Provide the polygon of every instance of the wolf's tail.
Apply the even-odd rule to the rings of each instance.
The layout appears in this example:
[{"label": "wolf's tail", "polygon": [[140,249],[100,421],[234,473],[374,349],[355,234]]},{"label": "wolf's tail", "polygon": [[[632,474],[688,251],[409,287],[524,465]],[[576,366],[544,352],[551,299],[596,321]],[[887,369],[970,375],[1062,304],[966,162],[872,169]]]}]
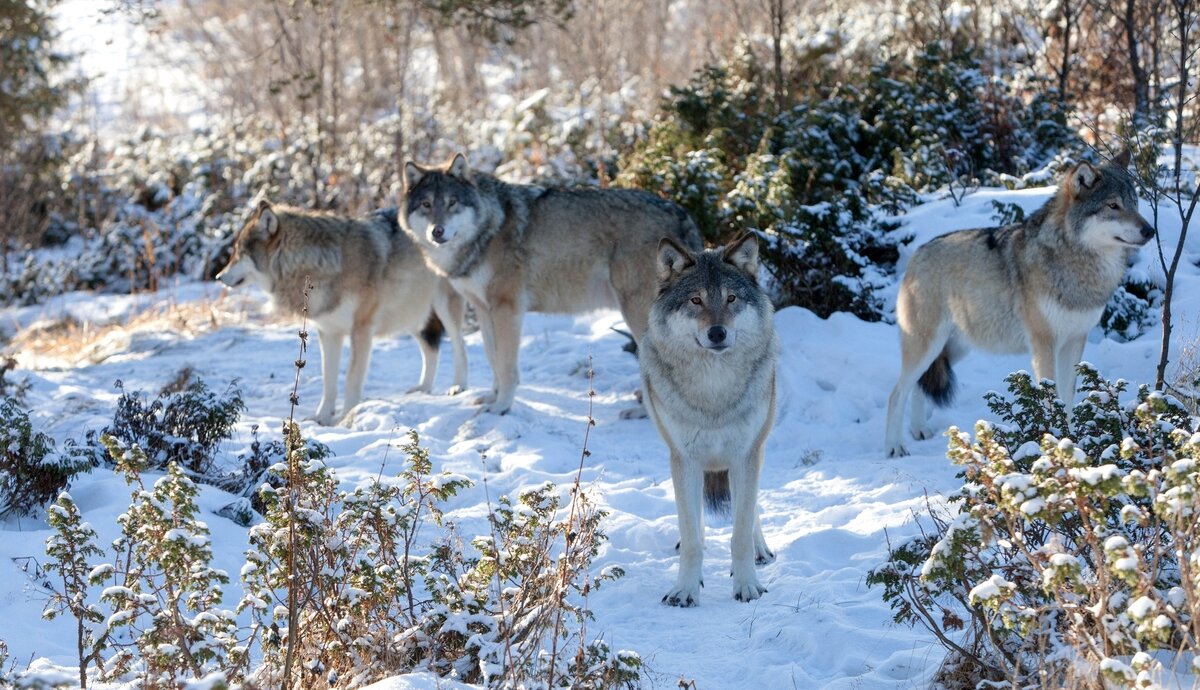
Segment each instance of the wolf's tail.
[{"label": "wolf's tail", "polygon": [[918,380],[919,386],[929,399],[936,405],[940,407],[946,407],[952,402],[956,391],[956,378],[951,366],[948,348],[943,350]]},{"label": "wolf's tail", "polygon": [[728,516],[731,511],[731,499],[727,469],[721,471],[704,473],[704,496],[706,508],[710,513]]},{"label": "wolf's tail", "polygon": [[419,337],[432,348],[436,350],[439,347],[445,331],[444,325],[440,320],[435,313],[431,311],[429,318],[426,324],[419,333]]}]

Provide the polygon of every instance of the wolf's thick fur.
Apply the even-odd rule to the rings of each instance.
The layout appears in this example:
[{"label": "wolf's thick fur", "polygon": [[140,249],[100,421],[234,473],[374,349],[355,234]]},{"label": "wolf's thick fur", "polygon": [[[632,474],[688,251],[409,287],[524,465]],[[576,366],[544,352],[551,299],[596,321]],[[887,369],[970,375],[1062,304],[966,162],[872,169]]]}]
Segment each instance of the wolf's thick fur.
[{"label": "wolf's thick fur", "polygon": [[772,321],[773,307],[757,283],[758,244],[750,234],[729,246],[696,253],[665,237],[658,252],[659,289],[639,351],[642,384],[646,406],[669,450],[680,532],[680,567],[675,585],[662,599],[669,605],[687,607],[697,605],[702,572],[703,528],[702,502],[707,498],[711,508],[732,496],[733,527],[732,544],[733,597],[741,602],[757,599],[767,590],[760,584],[753,568],[774,558],[762,534],[756,501],[765,442],[775,416],[777,341]]},{"label": "wolf's thick fur", "polygon": [[462,327],[465,304],[446,281],[427,268],[421,253],[408,236],[399,229],[396,209],[382,210],[360,219],[278,206],[263,201],[236,237],[230,262],[216,278],[232,288],[248,280],[259,284],[271,295],[278,309],[298,316],[305,307],[305,278],[313,287],[307,298],[308,317],[316,324],[321,345],[323,394],[315,419],[321,424],[334,423],[338,372],[344,339],[349,335],[351,351],[345,387],[344,412],[348,412],[361,400],[373,335],[402,331],[414,335],[424,360],[420,383],[411,391],[430,391],[436,374],[439,345],[443,332],[450,335],[454,356],[455,375],[451,395],[466,387],[467,366]]},{"label": "wolf's thick fur", "polygon": [[[1138,213],[1134,182],[1124,170],[1129,158],[1125,151],[1110,164],[1098,167],[1082,162],[1068,173],[1055,197],[1023,222],[999,228],[964,230],[937,237],[916,251],[909,264],[897,298],[897,321],[901,332],[902,371],[889,397],[885,445],[890,457],[908,454],[900,439],[903,411],[916,383],[936,404],[949,402],[954,381],[951,367],[972,346],[999,353],[1031,352],[1035,377],[1057,381],[1059,396],[1070,410],[1076,386],[1075,366],[1080,362],[1088,331],[1095,326],[1109,297],[1123,279],[1131,255],[1154,236],[1154,230]],[[933,436],[925,420],[925,394],[912,396],[911,432],[919,440]]]},{"label": "wolf's thick fur", "polygon": [[518,379],[517,360],[524,312],[576,313],[604,307],[619,307],[635,340],[641,339],[654,293],[655,252],[660,238],[670,236],[688,248],[699,249],[702,241],[693,222],[680,207],[646,192],[622,189],[552,189],[502,182],[494,177],[470,170],[462,153],[445,166],[406,165],[400,223],[422,247],[429,266],[444,277],[475,307],[494,377],[492,394],[481,399],[489,412],[503,414],[511,408]]}]

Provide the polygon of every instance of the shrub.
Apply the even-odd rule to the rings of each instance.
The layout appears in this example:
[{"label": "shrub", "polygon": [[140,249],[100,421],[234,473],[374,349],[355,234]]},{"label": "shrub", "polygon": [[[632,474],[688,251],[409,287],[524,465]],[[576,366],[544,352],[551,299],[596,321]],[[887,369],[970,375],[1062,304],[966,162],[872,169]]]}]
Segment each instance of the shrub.
[{"label": "shrub", "polygon": [[[178,463],[194,476],[205,477],[210,474],[219,444],[231,438],[233,428],[245,408],[240,390],[233,381],[222,394],[212,392],[202,380],[195,379],[177,392],[164,391],[148,403],[142,391],[128,392],[120,380],[115,385],[121,392],[112,424],[101,431],[101,436],[110,436],[126,447],[139,446],[146,455],[151,469],[163,470],[172,463]],[[88,441],[93,448],[97,448],[94,432],[88,434]],[[115,462],[116,458],[101,453],[99,459]]]},{"label": "shrub", "polygon": [[59,453],[52,438],[34,429],[26,411],[12,397],[4,397],[0,402],[0,518],[30,513],[55,498],[76,474],[90,469],[91,463],[80,455]]},{"label": "shrub", "polygon": [[[802,305],[823,316],[836,311],[850,311],[868,320],[882,317],[883,302],[875,296],[898,257],[894,217],[929,192],[948,190],[957,202],[972,185],[1000,182],[1036,169],[1064,148],[1078,145],[1053,94],[1012,94],[997,80],[984,78],[972,52],[951,52],[938,43],[929,43],[914,58],[890,58],[838,79],[804,79],[796,83],[837,84],[793,89],[794,100],[778,113],[771,110],[767,78],[750,51],[743,47],[727,64],[706,67],[685,87],[673,88],[663,103],[664,116],[623,159],[618,183],[658,190],[691,212],[707,241],[720,244],[749,229],[764,237],[763,260],[778,305]],[[798,60],[796,68],[821,73],[820,61]]]},{"label": "shrub", "polygon": [[198,490],[177,462],[169,462],[165,475],[147,488],[141,474],[150,467],[150,460],[138,446],[123,447],[111,436],[101,438],[109,453],[133,490],[129,509],[117,518],[122,534],[113,544],[116,563],[97,566],[89,576],[93,585],[108,584],[99,598],[110,607],[94,647],[115,652],[103,662],[102,676],[112,680],[134,671],[146,688],[176,688],[183,679],[199,680],[213,673],[234,669],[245,662],[246,648],[239,643],[234,612],[220,608],[228,574],[211,566],[212,552],[207,526],[198,519],[199,509],[195,501]]},{"label": "shrub", "polygon": [[950,429],[948,457],[962,468],[963,487],[951,500],[957,511],[931,514],[932,530],[890,550],[889,561],[869,574],[868,584],[881,586],[898,622],[924,625],[952,652],[981,671],[979,676],[1018,685],[1055,683],[1072,675],[1100,675],[1120,687],[1144,687],[1156,662],[1147,652],[1162,649],[1194,656],[1200,649],[1192,630],[1200,609],[1200,529],[1195,518],[1200,507],[1200,439],[1195,422],[1175,400],[1141,386],[1133,402],[1121,402],[1127,383],[1106,381],[1087,365],[1079,365],[1085,397],[1073,410],[1074,441],[1065,436],[1066,418],[1052,386],[1034,384],[1024,372],[1009,376],[1009,397],[993,393],[987,397],[999,424],[977,423],[974,436]]}]

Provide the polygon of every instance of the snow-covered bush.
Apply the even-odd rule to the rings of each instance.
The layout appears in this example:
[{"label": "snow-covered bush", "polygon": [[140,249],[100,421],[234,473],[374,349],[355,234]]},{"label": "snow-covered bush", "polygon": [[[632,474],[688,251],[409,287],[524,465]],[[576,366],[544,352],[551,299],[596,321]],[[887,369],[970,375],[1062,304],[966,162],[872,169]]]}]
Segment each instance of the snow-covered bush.
[{"label": "snow-covered bush", "polygon": [[[127,392],[120,380],[115,385],[121,392],[112,423],[100,432],[100,436],[110,436],[126,447],[138,445],[147,456],[151,468],[161,470],[173,463],[179,463],[194,477],[206,477],[211,473],[216,453],[221,443],[231,438],[233,429],[245,407],[240,390],[233,381],[223,393],[213,392],[200,378],[188,382],[175,392],[165,390],[148,402],[142,391]],[[93,432],[87,436],[98,461],[115,462],[117,458],[105,455],[95,440],[97,435]]]},{"label": "snow-covered bush", "polygon": [[1188,664],[1200,650],[1194,627],[1200,620],[1200,523],[1200,435],[1197,424],[1175,400],[1142,386],[1133,401],[1121,401],[1126,382],[1108,382],[1086,364],[1079,366],[1085,397],[1073,410],[1073,441],[1065,435],[1066,415],[1052,385],[1035,385],[1024,372],[1009,376],[1009,396],[989,394],[989,405],[1001,423],[978,422],[974,436],[950,428],[948,457],[963,468],[964,486],[950,499],[955,511],[932,513],[933,531],[891,549],[889,561],[869,574],[868,584],[881,586],[898,622],[925,625],[951,652],[975,667],[979,677],[1021,686],[1054,684],[1070,674],[1100,676],[1120,687],[1145,687],[1155,662],[1145,652],[1170,649]]},{"label": "snow-covered bush", "polygon": [[464,550],[453,534],[431,553],[427,582],[435,605],[423,628],[439,652],[430,662],[440,673],[453,672],[463,678],[502,688],[516,687],[535,679],[544,687],[589,689],[636,687],[642,661],[635,652],[614,652],[603,641],[586,639],[586,623],[593,616],[584,604],[589,591],[624,574],[619,568],[609,568],[596,577],[590,574],[591,563],[607,538],[599,526],[606,513],[597,509],[591,499],[576,486],[566,521],[559,518],[561,503],[558,486],[548,484],[522,493],[516,501],[503,496],[490,514],[491,534],[474,538],[471,550]]},{"label": "snow-covered bush", "polygon": [[59,453],[53,439],[34,428],[27,412],[13,397],[3,397],[0,401],[0,518],[30,513],[54,499],[76,474],[91,469],[91,463],[85,458],[73,453]]},{"label": "snow-covered bush", "polygon": [[235,613],[222,607],[223,585],[229,582],[228,574],[211,566],[213,555],[207,525],[198,519],[197,488],[178,463],[170,462],[165,475],[148,488],[142,479],[151,462],[138,446],[124,447],[113,437],[104,437],[103,441],[133,490],[129,509],[117,518],[122,534],[112,545],[115,562],[96,566],[90,574],[91,584],[104,587],[100,600],[109,607],[107,616],[94,634],[93,648],[102,656],[101,677],[118,680],[132,673],[144,688],[177,688],[183,680],[198,680],[219,673],[232,680],[247,660],[245,646],[239,641]]}]

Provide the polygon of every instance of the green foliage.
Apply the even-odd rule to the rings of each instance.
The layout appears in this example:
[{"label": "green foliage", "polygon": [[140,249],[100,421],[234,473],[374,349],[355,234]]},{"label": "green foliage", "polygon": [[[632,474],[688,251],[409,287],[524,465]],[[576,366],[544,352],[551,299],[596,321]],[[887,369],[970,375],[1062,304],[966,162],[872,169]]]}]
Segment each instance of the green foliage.
[{"label": "green foliage", "polygon": [[76,644],[81,688],[86,688],[88,666],[97,656],[97,644],[93,624],[104,621],[100,608],[87,602],[87,591],[92,570],[88,559],[103,556],[104,552],[96,545],[97,535],[93,528],[83,520],[78,508],[69,494],[63,491],[48,512],[48,522],[54,533],[46,541],[46,553],[50,560],[46,568],[48,573],[57,574],[62,583],[61,588],[54,587],[42,615],[45,619],[52,620],[62,613],[69,613],[76,619]]},{"label": "green foliage", "polygon": [[34,429],[27,412],[12,397],[4,397],[0,402],[0,518],[30,513],[50,501],[67,486],[72,477],[91,468],[89,460],[75,454],[58,452],[52,438]]},{"label": "green foliage", "polygon": [[585,605],[589,592],[625,573],[614,567],[593,578],[589,575],[591,564],[607,537],[599,527],[606,513],[597,509],[584,492],[575,491],[567,520],[558,519],[561,503],[557,486],[548,484],[522,493],[516,501],[502,496],[490,514],[491,534],[474,538],[472,555],[466,555],[453,537],[432,552],[427,583],[434,604],[431,617],[423,623],[427,634],[438,641],[439,653],[433,668],[491,687],[514,687],[531,678],[554,687],[595,689],[637,687],[642,663],[639,656],[628,652],[613,653],[601,640],[586,640],[586,623],[593,617]]},{"label": "green foliage", "polygon": [[983,669],[986,675],[1022,684],[1066,677],[1071,671],[1069,659],[1083,659],[1115,672],[1105,676],[1131,688],[1140,674],[1121,672],[1114,657],[1161,649],[1198,651],[1190,630],[1198,610],[1182,592],[1200,583],[1200,569],[1193,569],[1200,537],[1195,518],[1200,507],[1200,433],[1179,403],[1142,385],[1132,403],[1121,402],[1127,383],[1107,381],[1087,365],[1079,365],[1084,399],[1074,408],[1071,425],[1075,441],[1065,437],[1066,415],[1051,386],[1034,384],[1026,373],[1009,376],[1009,395],[988,394],[988,404],[1001,423],[978,422],[974,437],[951,427],[947,456],[963,468],[964,485],[950,501],[958,508],[954,514],[932,513],[933,531],[891,549],[888,562],[871,572],[867,582],[881,587],[899,622],[925,625],[950,650]]},{"label": "green foliage", "polygon": [[37,132],[56,110],[65,105],[71,94],[82,86],[81,82],[60,80],[59,75],[71,58],[53,46],[58,35],[53,28],[51,12],[56,0],[19,0],[0,4],[0,65],[4,66],[4,86],[0,91],[0,153],[7,152],[22,138],[32,132]]},{"label": "green foliage", "polygon": [[116,653],[104,662],[102,676],[115,679],[135,671],[147,688],[174,688],[184,679],[198,679],[245,663],[245,647],[239,643],[234,612],[219,608],[223,598],[222,586],[230,581],[226,572],[211,567],[212,553],[208,527],[198,519],[197,488],[176,461],[168,464],[166,474],[147,489],[141,473],[152,463],[138,446],[123,447],[117,439],[105,435],[101,440],[133,491],[129,509],[117,518],[122,534],[111,546],[118,559],[114,565],[97,567],[91,574],[92,585],[108,584],[100,598],[111,610],[101,629],[106,645]]},{"label": "green foliage", "polygon": [[[148,404],[142,391],[127,392],[120,380],[115,385],[121,392],[112,424],[101,431],[101,436],[111,436],[125,446],[138,445],[147,456],[150,468],[162,470],[172,463],[177,463],[198,477],[209,474],[220,444],[231,438],[234,425],[245,408],[240,389],[232,382],[223,394],[214,393],[202,380],[196,379],[177,392],[162,392]],[[115,455],[99,458],[116,461]],[[94,434],[89,434],[89,442],[94,445]]]},{"label": "green foliage", "polygon": [[1036,94],[1029,103],[982,76],[976,58],[969,52],[952,53],[933,42],[912,58],[888,58],[832,87],[795,89],[795,101],[780,113],[770,109],[769,80],[748,49],[741,49],[729,64],[704,68],[687,87],[673,88],[664,103],[665,115],[623,160],[618,183],[657,190],[689,210],[709,243],[729,241],[749,228],[764,238],[763,259],[779,304],[799,304],[822,315],[846,310],[872,320],[881,316],[882,303],[874,294],[898,257],[892,217],[917,201],[920,195],[945,188],[958,200],[968,187],[1031,171],[1070,142],[1063,115],[1051,106],[1056,101]]}]

